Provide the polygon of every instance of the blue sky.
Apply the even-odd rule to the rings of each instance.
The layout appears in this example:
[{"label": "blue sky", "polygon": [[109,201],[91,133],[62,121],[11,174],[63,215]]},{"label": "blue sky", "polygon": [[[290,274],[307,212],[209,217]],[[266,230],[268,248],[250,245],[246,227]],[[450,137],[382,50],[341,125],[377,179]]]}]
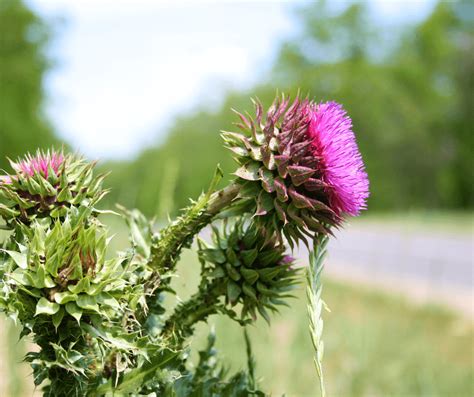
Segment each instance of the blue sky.
[{"label": "blue sky", "polygon": [[[201,103],[215,104],[227,89],[249,87],[261,78],[269,68],[281,42],[298,31],[298,24],[291,11],[300,1],[227,1],[91,0],[30,0],[29,4],[42,16],[56,24],[56,37],[49,51],[57,64],[45,81],[48,94],[47,112],[61,137],[83,153],[94,158],[131,158],[143,148],[154,143],[163,136],[174,115],[193,108]],[[433,0],[371,0],[373,18],[390,25],[400,22],[415,22],[428,14],[433,5]],[[344,6],[347,1],[335,1],[336,6]]]}]

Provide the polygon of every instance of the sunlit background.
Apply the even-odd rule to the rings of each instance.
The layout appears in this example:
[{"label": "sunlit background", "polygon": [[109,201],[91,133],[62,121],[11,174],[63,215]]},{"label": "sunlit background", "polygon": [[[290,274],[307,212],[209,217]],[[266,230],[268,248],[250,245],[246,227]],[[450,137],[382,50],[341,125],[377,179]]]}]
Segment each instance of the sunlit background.
[{"label": "sunlit background", "polygon": [[[250,97],[257,96],[268,106],[277,89],[294,93],[299,90],[319,100],[335,99],[343,104],[351,116],[371,182],[370,209],[333,240],[326,269],[325,299],[332,311],[325,316],[327,387],[330,396],[469,396],[474,393],[473,288],[473,135],[474,7],[471,1],[441,2],[433,0],[314,1],[236,1],[0,0],[0,169],[8,170],[7,156],[13,158],[28,151],[55,146],[78,151],[92,159],[100,159],[99,168],[112,171],[107,183],[111,190],[107,204],[117,203],[136,208],[163,221],[206,188],[218,162],[230,178],[235,164],[222,145],[218,131],[232,129],[233,108],[252,111]],[[271,328],[260,322],[253,330],[258,360],[257,372],[273,395],[317,396],[317,383],[306,322],[303,290],[291,310],[282,310]],[[17,342],[17,329],[3,319],[0,332],[0,396],[30,396],[33,392],[28,367],[18,364],[27,346]],[[234,369],[244,365],[240,331],[232,324],[215,320],[222,354]],[[192,294],[198,265],[191,254],[185,256],[178,284],[184,296]],[[117,234],[117,248],[126,243],[119,220],[110,221]]]}]

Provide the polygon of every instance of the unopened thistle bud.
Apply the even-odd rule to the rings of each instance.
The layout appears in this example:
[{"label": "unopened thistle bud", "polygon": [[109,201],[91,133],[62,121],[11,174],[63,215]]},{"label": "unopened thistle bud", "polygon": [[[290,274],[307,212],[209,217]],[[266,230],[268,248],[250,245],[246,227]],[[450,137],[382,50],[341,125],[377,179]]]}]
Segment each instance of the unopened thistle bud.
[{"label": "unopened thistle bud", "polygon": [[361,209],[365,209],[369,185],[363,162],[355,140],[351,120],[341,106],[335,102],[317,103],[297,97],[290,107],[288,97],[277,97],[264,117],[261,103],[255,102],[256,114],[255,118],[237,113],[242,121],[237,126],[245,133],[226,132],[222,134],[227,146],[236,154],[236,159],[241,166],[235,173],[242,182],[241,198],[255,201],[254,213],[265,225],[278,233],[282,230],[289,241],[305,240],[305,235],[312,237],[318,233],[329,233],[331,227],[337,227],[342,223],[344,215],[358,215]]},{"label": "unopened thistle bud", "polygon": [[44,152],[38,151],[35,156],[29,155],[22,159],[11,163],[14,173],[0,177],[0,199],[4,203],[0,203],[0,215],[8,223],[15,221],[27,224],[37,217],[49,216],[53,218],[63,218],[71,206],[77,207],[82,204],[91,205],[95,204],[105,193],[101,188],[103,176],[93,176],[94,163],[89,163],[77,156],[64,154],[60,152],[50,151]]},{"label": "unopened thistle bud", "polygon": [[227,305],[234,306],[238,303],[242,304],[241,319],[246,319],[249,315],[255,320],[257,311],[269,322],[269,315],[267,310],[275,311],[277,306],[286,303],[282,300],[289,296],[288,292],[297,282],[297,271],[294,267],[294,259],[285,254],[285,248],[276,237],[265,233],[251,221],[239,221],[228,225],[221,230],[213,228],[213,239],[214,245],[210,246],[200,240],[199,254],[206,276],[221,285]]}]

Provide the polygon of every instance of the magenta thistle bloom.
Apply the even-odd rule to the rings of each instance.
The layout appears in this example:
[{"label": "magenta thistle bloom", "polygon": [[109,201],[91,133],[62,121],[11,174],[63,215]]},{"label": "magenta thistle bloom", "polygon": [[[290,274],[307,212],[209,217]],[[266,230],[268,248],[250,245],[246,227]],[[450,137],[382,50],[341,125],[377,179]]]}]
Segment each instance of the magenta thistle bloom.
[{"label": "magenta thistle bloom", "polygon": [[354,138],[351,121],[341,106],[333,102],[317,104],[311,101],[297,97],[289,107],[289,99],[284,96],[276,99],[264,117],[261,103],[256,102],[256,119],[237,113],[242,122],[236,125],[245,133],[224,132],[223,136],[228,147],[237,155],[236,159],[241,165],[236,173],[242,184],[240,196],[249,203],[255,201],[255,216],[259,217],[265,226],[270,228],[278,233],[283,232],[289,241],[306,240],[305,236],[312,236],[316,233],[329,233],[331,227],[341,225],[344,215],[356,215],[365,208],[368,195],[368,182],[361,156]]},{"label": "magenta thistle bloom", "polygon": [[352,129],[352,123],[342,106],[334,102],[327,102],[312,107],[308,133],[312,141],[313,153],[319,159],[318,164],[322,180],[326,183],[329,196],[330,206],[337,214],[346,213],[354,216],[359,214],[361,210],[366,208],[366,203],[369,193],[369,184],[360,152],[359,152]]},{"label": "magenta thistle bloom", "polygon": [[28,154],[24,159],[16,163],[12,163],[12,167],[18,172],[23,174],[24,176],[28,176],[33,177],[37,172],[47,179],[50,167],[57,175],[60,168],[64,161],[64,157],[62,153],[58,153],[53,151],[45,153],[38,151],[36,155],[34,156]]}]

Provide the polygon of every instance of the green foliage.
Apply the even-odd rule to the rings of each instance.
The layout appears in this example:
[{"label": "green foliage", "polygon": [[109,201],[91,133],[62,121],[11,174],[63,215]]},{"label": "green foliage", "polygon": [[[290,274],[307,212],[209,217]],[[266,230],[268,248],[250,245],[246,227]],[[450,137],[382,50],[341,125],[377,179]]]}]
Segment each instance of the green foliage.
[{"label": "green foliage", "polygon": [[51,127],[43,114],[45,98],[43,87],[43,81],[45,74],[51,66],[51,62],[44,53],[50,38],[50,29],[20,0],[1,0],[0,5],[0,87],[1,94],[0,107],[0,170],[5,169],[8,163],[6,157],[14,158],[30,150],[32,151],[38,148],[46,148],[57,142],[53,135]]}]

